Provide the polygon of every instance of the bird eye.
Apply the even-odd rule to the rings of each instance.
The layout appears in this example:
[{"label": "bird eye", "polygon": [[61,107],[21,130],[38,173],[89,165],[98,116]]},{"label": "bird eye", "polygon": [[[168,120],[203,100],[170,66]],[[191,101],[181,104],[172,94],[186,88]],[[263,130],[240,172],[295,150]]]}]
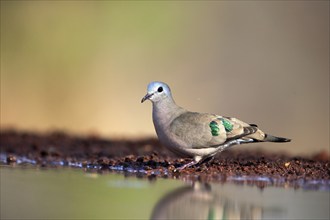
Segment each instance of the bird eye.
[{"label": "bird eye", "polygon": [[163,87],[159,87],[157,91],[160,93],[163,91]]}]

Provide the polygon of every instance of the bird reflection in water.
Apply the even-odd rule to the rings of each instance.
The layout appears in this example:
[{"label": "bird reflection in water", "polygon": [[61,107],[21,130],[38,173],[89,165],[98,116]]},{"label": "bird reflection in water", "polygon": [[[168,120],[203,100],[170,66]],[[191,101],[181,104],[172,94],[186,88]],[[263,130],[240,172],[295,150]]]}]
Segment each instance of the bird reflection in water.
[{"label": "bird reflection in water", "polygon": [[281,217],[283,210],[276,208],[264,208],[260,205],[241,201],[239,198],[222,196],[220,191],[214,191],[209,183],[205,183],[196,182],[191,185],[178,188],[165,195],[155,206],[151,215],[150,219],[261,219],[265,218],[265,210],[271,217]]}]

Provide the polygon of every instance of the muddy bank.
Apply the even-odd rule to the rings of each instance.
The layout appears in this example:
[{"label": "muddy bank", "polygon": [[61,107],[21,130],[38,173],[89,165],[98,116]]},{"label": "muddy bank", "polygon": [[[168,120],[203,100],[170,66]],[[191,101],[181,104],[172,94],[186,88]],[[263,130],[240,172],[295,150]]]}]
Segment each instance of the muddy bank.
[{"label": "muddy bank", "polygon": [[127,175],[135,175],[139,177],[144,177],[154,180],[158,177],[169,178],[176,178],[188,180],[214,181],[223,182],[229,181],[238,183],[253,184],[263,187],[271,185],[279,186],[308,187],[330,186],[330,172],[329,156],[325,151],[309,157],[304,157],[282,154],[270,153],[254,150],[231,149],[219,154],[213,162],[196,167],[188,168],[180,172],[174,172],[175,168],[187,163],[191,160],[178,158],[169,152],[155,139],[131,140],[116,140],[104,139],[96,136],[82,137],[73,136],[59,132],[43,134],[7,130],[1,132],[0,140],[1,160],[2,165],[14,165],[46,167],[77,167],[93,172],[122,172]]}]

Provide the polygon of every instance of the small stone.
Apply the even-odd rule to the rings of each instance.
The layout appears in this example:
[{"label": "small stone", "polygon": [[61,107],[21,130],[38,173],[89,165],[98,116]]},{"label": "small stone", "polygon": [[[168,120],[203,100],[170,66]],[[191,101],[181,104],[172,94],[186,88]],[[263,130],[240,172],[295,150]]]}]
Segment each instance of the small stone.
[{"label": "small stone", "polygon": [[8,164],[12,163],[16,163],[17,161],[16,157],[12,155],[8,155],[10,156],[7,156],[7,162]]},{"label": "small stone", "polygon": [[290,162],[287,162],[283,165],[286,167],[288,167],[290,164]]}]

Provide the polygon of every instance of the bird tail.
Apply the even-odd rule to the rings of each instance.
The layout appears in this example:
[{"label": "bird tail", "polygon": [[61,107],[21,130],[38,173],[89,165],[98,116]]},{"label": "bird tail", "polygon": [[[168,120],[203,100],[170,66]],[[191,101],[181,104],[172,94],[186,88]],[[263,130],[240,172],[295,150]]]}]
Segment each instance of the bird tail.
[{"label": "bird tail", "polygon": [[273,136],[268,134],[265,134],[265,137],[263,141],[268,142],[280,142],[278,143],[283,142],[290,142],[291,140],[291,139],[280,137]]}]

